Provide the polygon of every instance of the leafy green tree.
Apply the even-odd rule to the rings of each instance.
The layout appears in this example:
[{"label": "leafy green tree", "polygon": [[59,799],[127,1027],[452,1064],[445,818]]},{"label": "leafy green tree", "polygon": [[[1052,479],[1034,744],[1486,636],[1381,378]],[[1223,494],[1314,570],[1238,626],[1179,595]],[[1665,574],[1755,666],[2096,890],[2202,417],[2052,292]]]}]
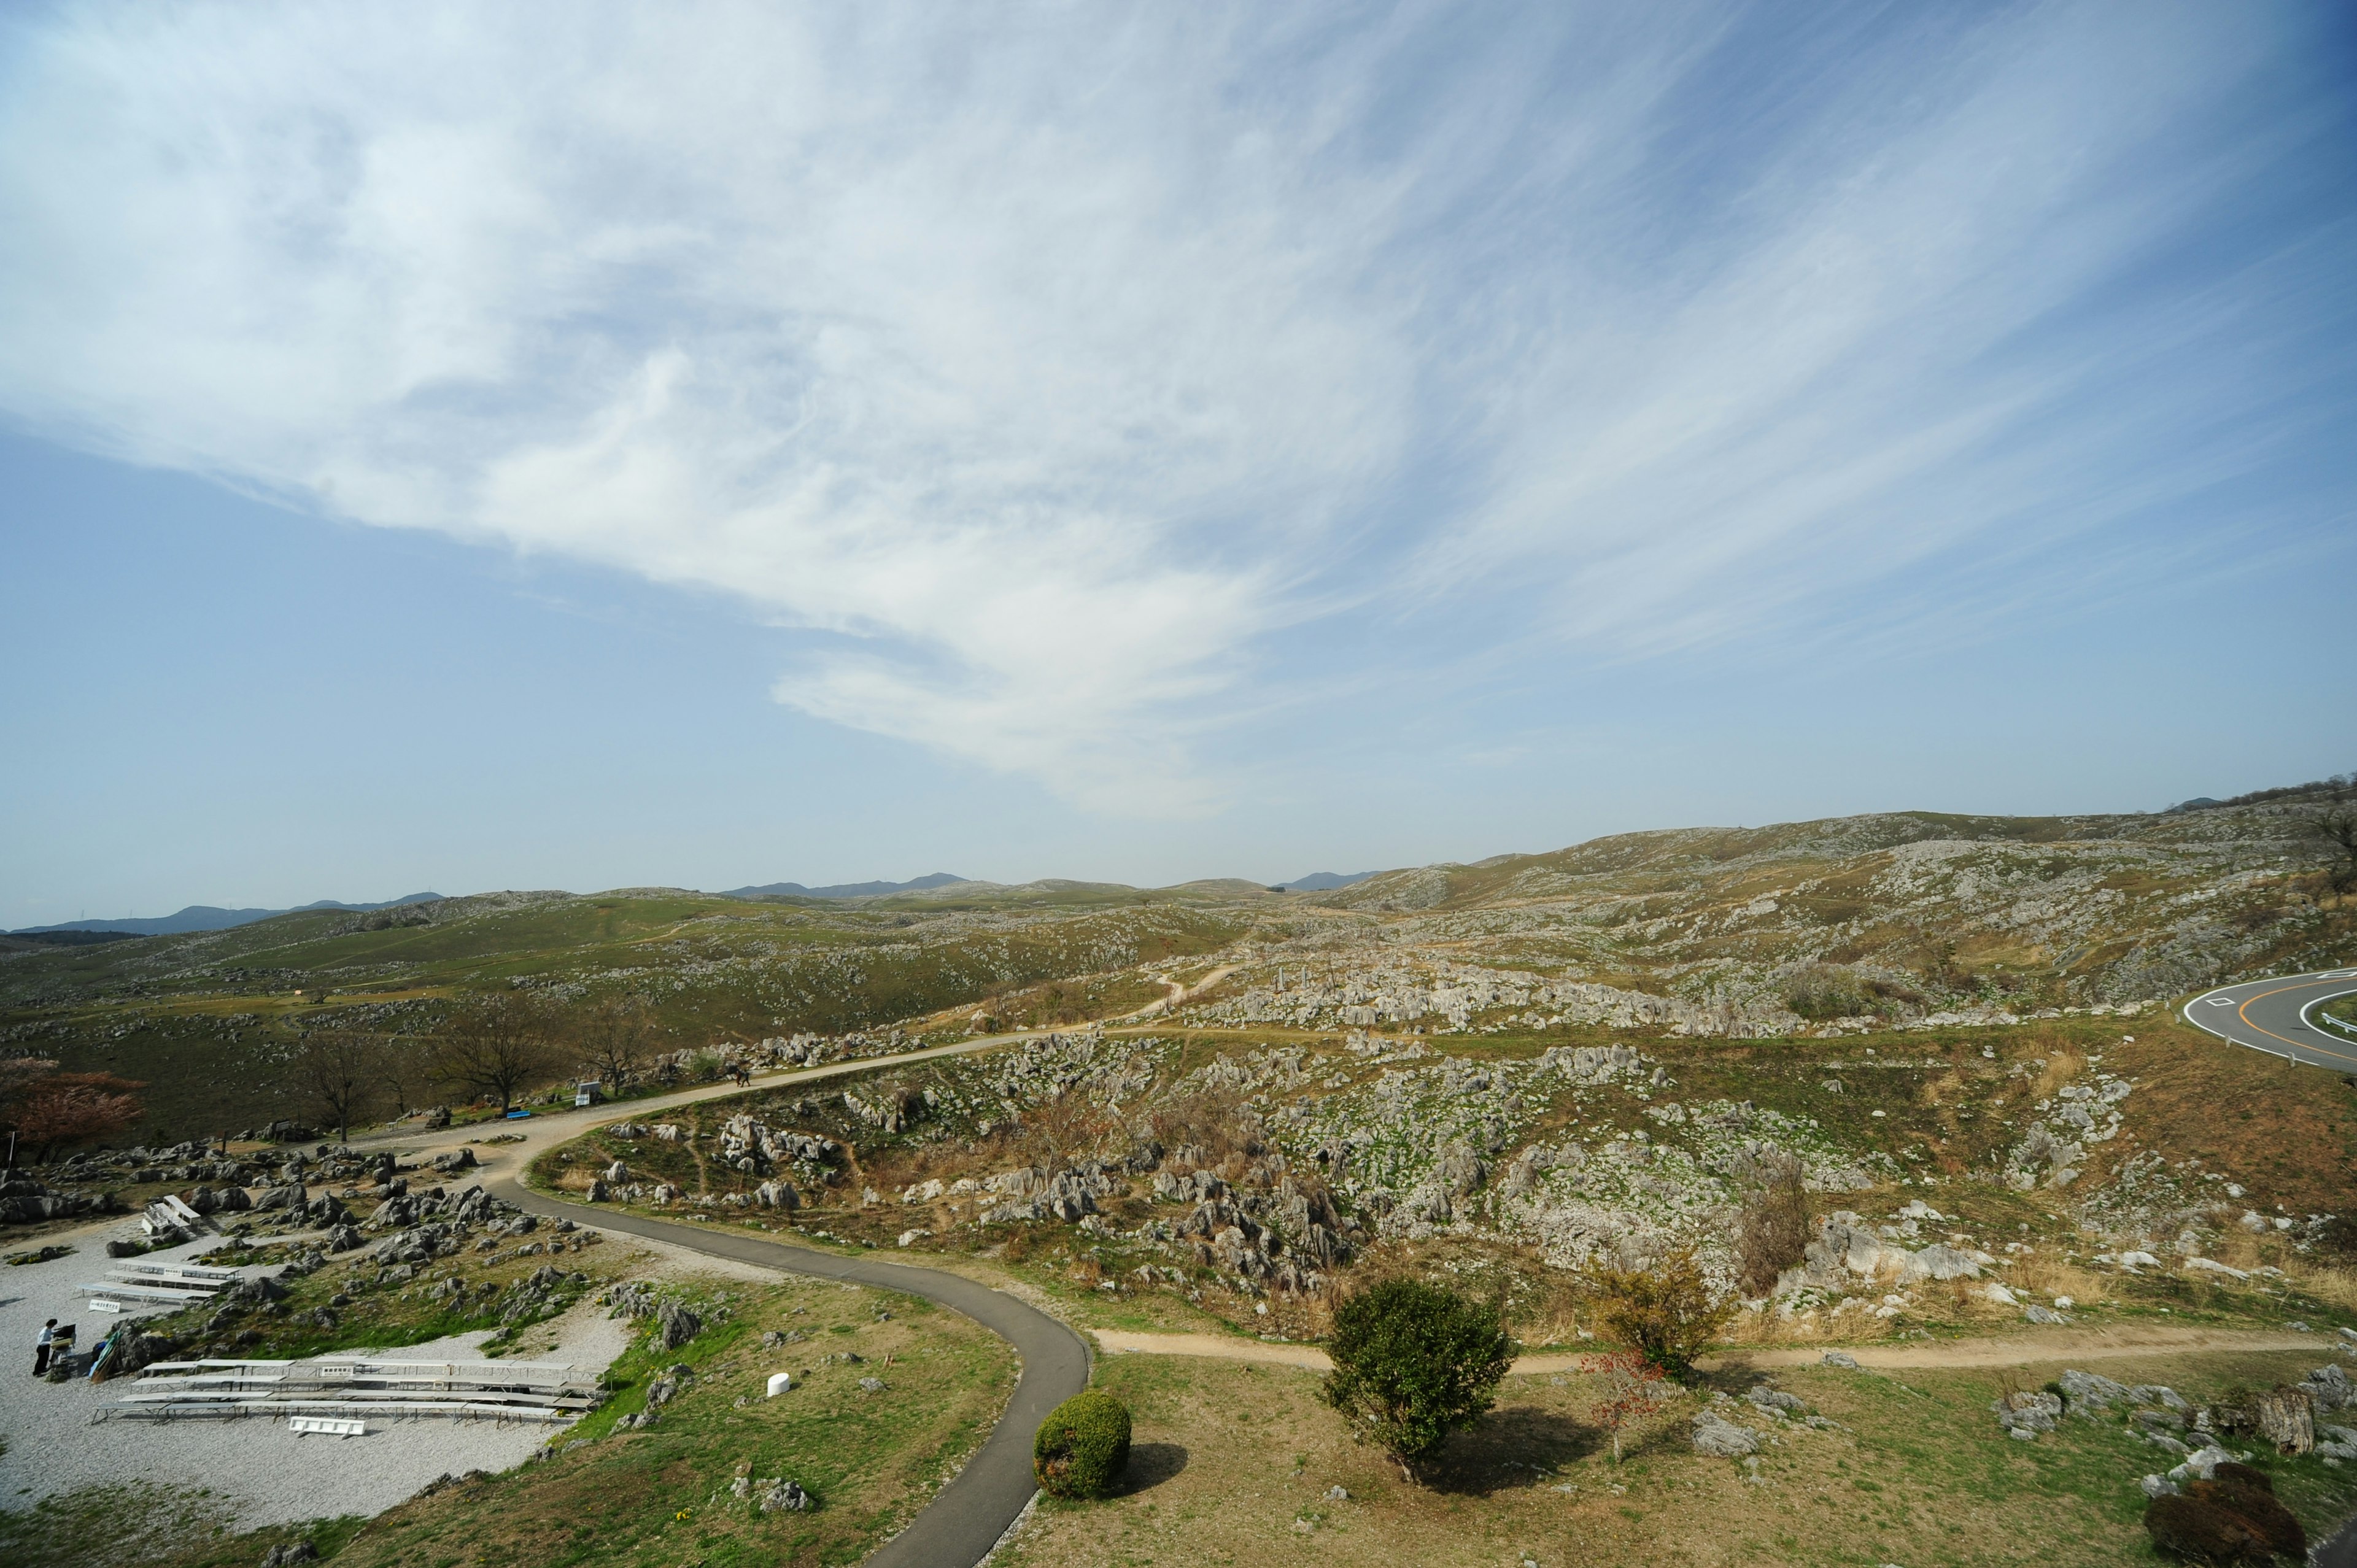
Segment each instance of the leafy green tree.
[{"label": "leafy green tree", "polygon": [[1416,1465],[1438,1450],[1451,1431],[1469,1423],[1491,1408],[1517,1346],[1501,1325],[1497,1305],[1473,1302],[1443,1287],[1396,1278],[1353,1295],[1336,1309],[1329,1351],[1335,1368],[1321,1388],[1321,1398],[1348,1419],[1358,1440],[1386,1452],[1412,1484],[1417,1481]]}]

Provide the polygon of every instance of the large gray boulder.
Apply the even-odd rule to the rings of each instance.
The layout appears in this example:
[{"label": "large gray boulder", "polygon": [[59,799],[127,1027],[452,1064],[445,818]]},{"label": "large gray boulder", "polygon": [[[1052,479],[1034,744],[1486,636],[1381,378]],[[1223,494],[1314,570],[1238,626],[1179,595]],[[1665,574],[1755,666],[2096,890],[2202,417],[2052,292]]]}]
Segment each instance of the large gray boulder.
[{"label": "large gray boulder", "polygon": [[700,1332],[703,1325],[698,1315],[674,1302],[665,1301],[656,1311],[658,1337],[665,1348],[674,1349],[684,1346]]},{"label": "large gray boulder", "polygon": [[1756,1430],[1730,1423],[1714,1410],[1706,1409],[1693,1418],[1691,1435],[1692,1445],[1695,1453],[1716,1456],[1738,1457],[1755,1453],[1759,1446],[1759,1434]]},{"label": "large gray boulder", "polygon": [[2075,1369],[2067,1369],[2056,1380],[2072,1412],[2091,1416],[2114,1403],[2132,1402],[2135,1394],[2128,1387],[2099,1375]]},{"label": "large gray boulder", "polygon": [[2015,1438],[2033,1441],[2039,1434],[2054,1431],[2064,1410],[2062,1399],[2056,1394],[2040,1390],[2018,1391],[1993,1402],[1992,1408],[2000,1424]]},{"label": "large gray boulder", "polygon": [[1901,1266],[1900,1276],[1901,1283],[1914,1283],[1928,1280],[1943,1282],[1960,1278],[1979,1278],[1981,1271],[1978,1264],[1969,1255],[1944,1244],[1936,1244],[1911,1254]]}]

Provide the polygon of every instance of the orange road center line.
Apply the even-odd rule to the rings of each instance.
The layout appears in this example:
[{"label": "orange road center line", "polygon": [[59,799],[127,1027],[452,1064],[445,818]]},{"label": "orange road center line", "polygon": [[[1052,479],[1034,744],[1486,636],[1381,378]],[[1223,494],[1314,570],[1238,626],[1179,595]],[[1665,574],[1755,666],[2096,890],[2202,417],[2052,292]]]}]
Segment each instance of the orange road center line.
[{"label": "orange road center line", "polygon": [[2255,994],[2237,1007],[2237,1015],[2246,1026],[2258,1032],[2298,1048],[2316,1051],[2345,1062],[2357,1063],[2357,1058],[2278,1035],[2257,1024],[2249,1017],[2247,1009],[2253,1004],[2267,997],[2309,987],[2319,987],[2339,983],[2317,980],[2280,987]]}]

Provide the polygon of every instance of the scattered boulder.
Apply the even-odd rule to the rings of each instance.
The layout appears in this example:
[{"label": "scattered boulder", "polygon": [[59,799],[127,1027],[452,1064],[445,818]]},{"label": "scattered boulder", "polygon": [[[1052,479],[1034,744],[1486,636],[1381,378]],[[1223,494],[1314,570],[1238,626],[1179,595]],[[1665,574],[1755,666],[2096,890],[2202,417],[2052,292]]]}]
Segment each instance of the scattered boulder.
[{"label": "scattered boulder", "polygon": [[1820,1365],[1848,1369],[1859,1369],[1859,1364],[1854,1356],[1843,1351],[1830,1350],[1821,1355]]},{"label": "scattered boulder", "polygon": [[697,1315],[675,1302],[666,1301],[655,1311],[660,1341],[665,1348],[678,1348],[692,1340],[703,1328],[703,1321]]},{"label": "scattered boulder", "polygon": [[1991,1404],[1999,1424],[2017,1439],[2033,1440],[2040,1434],[2053,1431],[2064,1411],[2063,1401],[2059,1395],[2041,1390],[2018,1391],[2000,1397]]},{"label": "scattered boulder", "polygon": [[2357,1399],[2357,1388],[2353,1388],[2345,1371],[2336,1363],[2315,1368],[2303,1380],[2300,1387],[2308,1395],[2317,1412],[2325,1413],[2350,1407]]},{"label": "scattered boulder", "polygon": [[805,1511],[815,1508],[815,1499],[795,1482],[780,1477],[759,1479],[739,1476],[731,1485],[731,1494],[740,1500],[754,1500],[759,1511]]},{"label": "scattered boulder", "polygon": [[1764,1383],[1752,1386],[1744,1396],[1750,1403],[1763,1410],[1779,1411],[1794,1414],[1805,1412],[1805,1402],[1796,1395],[1772,1389]]},{"label": "scattered boulder", "polygon": [[111,1211],[115,1206],[110,1195],[52,1188],[22,1174],[12,1173],[0,1181],[0,1224],[27,1223]]},{"label": "scattered boulder", "polygon": [[1706,1409],[1692,1420],[1691,1442],[1695,1452],[1706,1455],[1738,1457],[1753,1454],[1758,1450],[1760,1439],[1756,1430],[1730,1423],[1714,1410]]},{"label": "scattered boulder", "polygon": [[2314,1408],[2305,1389],[2282,1387],[2259,1393],[2252,1402],[2255,1428],[2284,1455],[2300,1455],[2312,1452],[2315,1446]]},{"label": "scattered boulder", "polygon": [[2181,1486],[2190,1478],[2208,1479],[2218,1464],[2232,1463],[2232,1455],[2214,1444],[2206,1444],[2189,1455],[2186,1459],[2169,1472],[2169,1477]]},{"label": "scattered boulder", "polygon": [[1961,1278],[1980,1278],[1980,1267],[1971,1256],[1944,1244],[1935,1244],[1913,1254],[1900,1266],[1900,1282],[1903,1284],[1916,1283],[1926,1280],[1944,1282]]},{"label": "scattered boulder", "polygon": [[2058,1380],[2058,1384],[2072,1412],[2091,1416],[2113,1403],[2130,1401],[2133,1397],[2130,1388],[2105,1378],[2076,1369],[2066,1369]]},{"label": "scattered boulder", "polygon": [[297,1564],[318,1562],[318,1553],[316,1547],[311,1541],[306,1540],[272,1547],[261,1561],[260,1568],[292,1568]]}]

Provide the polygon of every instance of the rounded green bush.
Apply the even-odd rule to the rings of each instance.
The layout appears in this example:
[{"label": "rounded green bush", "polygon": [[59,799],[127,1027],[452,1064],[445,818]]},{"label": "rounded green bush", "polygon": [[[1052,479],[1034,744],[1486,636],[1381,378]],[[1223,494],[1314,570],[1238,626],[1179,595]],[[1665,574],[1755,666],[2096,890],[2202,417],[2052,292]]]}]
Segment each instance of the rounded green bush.
[{"label": "rounded green bush", "polygon": [[1107,1496],[1126,1466],[1131,1444],[1131,1416],[1120,1400],[1102,1390],[1091,1387],[1056,1407],[1038,1431],[1034,1442],[1035,1475],[1040,1487],[1059,1498],[1093,1498]]}]

